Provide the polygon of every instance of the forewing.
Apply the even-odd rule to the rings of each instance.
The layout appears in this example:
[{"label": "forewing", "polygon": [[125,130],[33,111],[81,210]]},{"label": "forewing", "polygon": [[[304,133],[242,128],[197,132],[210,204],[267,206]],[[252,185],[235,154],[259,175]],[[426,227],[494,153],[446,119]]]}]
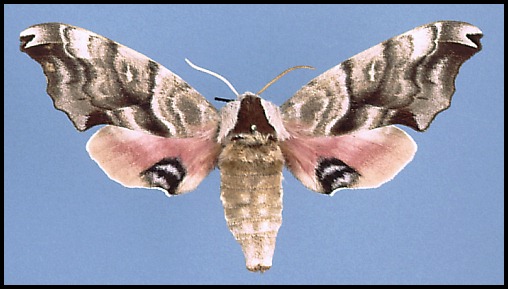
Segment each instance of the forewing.
[{"label": "forewing", "polygon": [[454,82],[460,66],[473,55],[481,49],[480,39],[483,33],[476,27],[464,22],[444,21],[424,25],[392,38],[357,55],[334,67],[312,80],[281,106],[284,119],[287,125],[307,135],[320,136],[340,135],[362,129],[369,129],[394,124],[406,125],[418,131],[425,131],[438,113],[449,107],[455,89]]},{"label": "forewing", "polygon": [[166,137],[191,137],[200,135],[209,130],[217,129],[219,119],[218,112],[206,99],[175,74],[147,57],[131,49],[90,31],[70,25],[57,23],[47,23],[32,26],[20,33],[21,50],[40,63],[48,81],[47,91],[53,100],[56,108],[65,112],[78,130],[82,131],[99,124],[109,124],[147,132],[154,135]]}]

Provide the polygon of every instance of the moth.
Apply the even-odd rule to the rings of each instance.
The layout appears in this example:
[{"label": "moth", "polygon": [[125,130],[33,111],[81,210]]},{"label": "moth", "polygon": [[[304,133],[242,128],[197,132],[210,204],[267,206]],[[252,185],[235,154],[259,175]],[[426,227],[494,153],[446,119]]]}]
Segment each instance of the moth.
[{"label": "moth", "polygon": [[279,107],[251,92],[238,94],[237,99],[227,102],[220,111],[177,75],[151,59],[127,47],[85,29],[61,23],[46,23],[32,26],[20,33],[21,49],[41,65],[48,82],[47,89],[56,109],[64,111],[78,130],[83,131],[97,125],[105,125],[92,136],[86,147],[90,155],[110,178],[127,187],[161,188],[169,197],[194,190],[215,166],[219,168],[221,177],[220,195],[224,208],[227,225],[242,248],[248,271],[264,271],[271,268],[277,234],[282,222],[282,171],[284,166],[309,189],[318,193],[332,195],[340,189],[375,188],[392,179],[413,157],[417,148],[413,139],[396,125],[405,125],[417,131],[425,131],[439,112],[448,108],[455,89],[454,83],[460,66],[481,49],[482,31],[471,24],[453,21],[441,21],[421,26],[381,43],[350,58],[311,80]]}]

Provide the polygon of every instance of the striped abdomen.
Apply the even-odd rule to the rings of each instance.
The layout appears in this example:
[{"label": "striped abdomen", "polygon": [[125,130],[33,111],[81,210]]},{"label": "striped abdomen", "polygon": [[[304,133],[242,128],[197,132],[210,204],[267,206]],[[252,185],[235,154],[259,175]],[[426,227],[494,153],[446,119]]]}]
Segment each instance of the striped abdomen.
[{"label": "striped abdomen", "polygon": [[241,245],[245,256],[247,269],[254,271],[264,271],[271,268],[277,234],[282,222],[282,172],[284,160],[276,141],[270,141],[261,145],[247,145],[242,142],[232,142],[225,146],[219,160],[219,166],[221,173],[221,199],[224,207],[227,224],[233,235]]}]

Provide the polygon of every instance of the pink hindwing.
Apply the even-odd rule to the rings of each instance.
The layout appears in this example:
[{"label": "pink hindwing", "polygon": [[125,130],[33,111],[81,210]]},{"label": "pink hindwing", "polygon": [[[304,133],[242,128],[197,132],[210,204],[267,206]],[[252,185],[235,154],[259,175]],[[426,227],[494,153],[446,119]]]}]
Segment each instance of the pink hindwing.
[{"label": "pink hindwing", "polygon": [[213,135],[205,135],[200,137],[184,138],[167,138],[151,135],[146,133],[113,126],[106,126],[97,131],[88,142],[87,149],[91,156],[108,175],[112,179],[128,187],[141,187],[161,189],[170,195],[193,191],[198,185],[215,167],[220,149],[220,145],[213,141]]},{"label": "pink hindwing", "polygon": [[306,187],[314,191],[328,194],[332,194],[337,190],[343,188],[374,188],[390,180],[408,163],[412,160],[417,148],[412,138],[403,131],[394,126],[389,126],[368,130],[364,130],[349,134],[338,136],[311,137],[300,135],[295,131],[291,138],[281,143],[281,147],[285,157],[287,167]]}]

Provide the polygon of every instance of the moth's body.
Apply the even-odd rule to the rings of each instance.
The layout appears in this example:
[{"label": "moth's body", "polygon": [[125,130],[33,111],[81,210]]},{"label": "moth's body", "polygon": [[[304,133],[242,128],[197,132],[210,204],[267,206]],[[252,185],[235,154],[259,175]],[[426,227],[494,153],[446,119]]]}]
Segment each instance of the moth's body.
[{"label": "moth's body", "polygon": [[394,125],[404,125],[419,131],[426,130],[437,114],[449,107],[455,89],[454,82],[461,64],[481,49],[481,31],[471,24],[453,21],[441,21],[421,26],[388,40],[350,58],[313,79],[279,107],[251,93],[240,94],[237,100],[229,102],[219,111],[200,94],[177,75],[144,55],[88,30],[61,23],[48,23],[31,26],[21,33],[21,50],[40,63],[48,81],[47,91],[53,100],[56,108],[65,112],[78,130],[82,131],[99,124],[105,125],[94,134],[87,144],[88,152],[110,178],[128,187],[161,188],[169,197],[191,191],[217,166],[221,173],[221,194],[227,225],[242,247],[248,270],[265,271],[272,265],[276,236],[282,221],[282,171],[284,166],[310,190],[329,195],[346,188],[374,188],[392,179],[415,155],[416,145],[410,136]]},{"label": "moth's body", "polygon": [[[252,271],[264,271],[271,268],[277,234],[282,222],[282,172],[284,165],[284,160],[278,141],[279,136],[274,127],[267,118],[262,104],[274,107],[276,111],[275,119],[281,120],[279,110],[273,105],[250,93],[244,93],[237,101],[228,103],[221,111],[225,120],[229,114],[236,115],[238,120],[234,127],[230,127],[226,137],[219,138],[224,148],[219,156],[218,167],[221,173],[221,199],[224,207],[227,224],[237,241],[241,244],[246,260],[246,267]],[[228,127],[221,130],[228,131]]]},{"label": "moth's body", "polygon": [[226,145],[220,155],[218,164],[221,174],[221,198],[224,208],[227,225],[236,239],[241,244],[246,260],[246,267],[252,271],[263,271],[269,269],[272,264],[272,257],[274,253],[277,233],[282,223],[282,172],[284,161],[281,151],[276,140],[270,139],[258,133],[246,136],[242,141],[233,141]]}]

